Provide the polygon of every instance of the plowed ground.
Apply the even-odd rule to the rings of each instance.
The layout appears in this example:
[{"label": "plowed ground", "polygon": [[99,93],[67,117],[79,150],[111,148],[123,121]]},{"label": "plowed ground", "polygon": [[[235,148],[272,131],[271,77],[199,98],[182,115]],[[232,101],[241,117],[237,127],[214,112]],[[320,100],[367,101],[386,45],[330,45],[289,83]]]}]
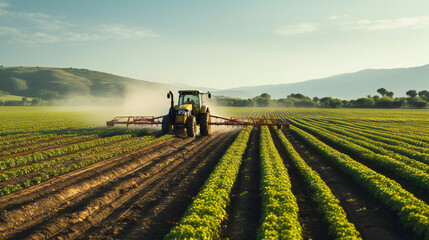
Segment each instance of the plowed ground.
[{"label": "plowed ground", "polygon": [[[92,165],[49,180],[37,185],[0,198],[0,239],[161,239],[172,227],[176,225],[222,156],[237,136],[239,129],[227,132],[214,132],[207,137],[187,138],[174,138],[151,145],[134,152],[105,160]],[[349,178],[336,169],[296,136],[286,131],[286,136],[307,164],[316,171],[332,190],[333,194],[339,199],[350,220],[360,232],[364,239],[413,239],[412,234],[408,230],[404,230],[399,221],[391,212],[361,189]],[[220,237],[232,239],[256,239],[262,213],[261,206],[259,149],[260,129],[256,128],[252,130],[238,175],[231,193],[231,201],[227,210],[228,218],[222,225]],[[302,176],[287,156],[277,137],[273,133],[273,139],[291,178],[293,192],[297,199],[299,209],[299,218],[305,239],[330,239],[326,224],[313,199],[313,194]]]}]

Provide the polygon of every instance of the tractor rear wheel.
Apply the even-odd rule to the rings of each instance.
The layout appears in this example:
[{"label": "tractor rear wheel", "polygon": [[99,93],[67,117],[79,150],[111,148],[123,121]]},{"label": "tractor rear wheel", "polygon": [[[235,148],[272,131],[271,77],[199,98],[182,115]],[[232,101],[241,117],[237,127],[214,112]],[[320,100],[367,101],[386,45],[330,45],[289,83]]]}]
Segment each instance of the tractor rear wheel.
[{"label": "tractor rear wheel", "polygon": [[210,118],[210,113],[208,112],[204,113],[201,113],[200,116],[199,121],[200,119],[199,125],[200,123],[200,130],[201,136],[207,136],[209,134],[211,127],[210,123],[209,125],[211,119]]},{"label": "tractor rear wheel", "polygon": [[162,134],[172,134],[173,132],[173,126],[172,122],[170,118],[170,115],[167,115],[163,117],[162,124]]},{"label": "tractor rear wheel", "polygon": [[195,116],[191,116],[193,115],[187,117],[186,124],[185,125],[188,138],[189,137],[195,137],[197,129],[197,125]]}]

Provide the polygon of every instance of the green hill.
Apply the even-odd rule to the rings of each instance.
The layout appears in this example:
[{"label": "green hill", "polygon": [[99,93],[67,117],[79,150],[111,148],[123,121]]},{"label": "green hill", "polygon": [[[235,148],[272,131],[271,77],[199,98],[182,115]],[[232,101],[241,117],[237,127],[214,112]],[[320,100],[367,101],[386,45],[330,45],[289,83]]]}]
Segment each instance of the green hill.
[{"label": "green hill", "polygon": [[0,90],[15,95],[36,98],[41,98],[46,100],[63,99],[69,96],[83,96],[92,97],[115,98],[123,98],[128,89],[162,90],[166,90],[168,86],[146,81],[138,80],[101,72],[93,71],[85,69],[65,68],[31,67],[2,67],[0,70]]}]

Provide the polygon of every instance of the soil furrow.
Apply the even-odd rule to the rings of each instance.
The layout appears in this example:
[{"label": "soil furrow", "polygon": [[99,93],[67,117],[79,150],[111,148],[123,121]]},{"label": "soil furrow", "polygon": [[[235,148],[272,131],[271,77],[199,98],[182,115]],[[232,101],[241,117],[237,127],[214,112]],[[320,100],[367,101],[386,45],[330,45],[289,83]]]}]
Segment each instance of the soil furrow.
[{"label": "soil furrow", "polygon": [[[399,176],[391,170],[387,169],[368,161],[364,160],[359,160],[362,159],[358,155],[339,145],[330,142],[324,141],[324,143],[340,152],[348,155],[352,158],[358,161],[373,170],[399,183],[404,189],[408,191],[421,200],[429,204],[429,192],[425,191],[420,188],[415,184]],[[312,135],[322,141],[320,137],[316,135]]]},{"label": "soil furrow", "polygon": [[[165,147],[159,152],[153,150],[146,154],[132,155],[129,161],[124,161],[120,164],[107,168],[104,172],[100,172],[66,187],[48,196],[39,198],[36,202],[32,202],[7,214],[2,214],[3,220],[7,221],[10,225],[15,225],[14,229],[10,231],[4,231],[5,236],[13,239],[28,237],[35,239],[49,237],[69,228],[70,224],[77,225],[85,219],[91,222],[96,220],[98,215],[102,219],[131,198],[138,193],[140,187],[136,187],[143,179],[153,175],[155,180],[162,177],[158,172],[164,167],[171,168],[181,163],[179,161],[175,162],[174,159],[180,159],[183,155],[183,149],[199,149],[196,147],[207,141],[204,138],[195,140],[187,139],[178,142],[173,146]],[[23,215],[27,218],[32,217],[31,221],[21,222],[19,217]],[[49,209],[55,209],[55,211],[45,211]],[[174,153],[174,156],[169,156]]]},{"label": "soil furrow", "polygon": [[50,194],[54,194],[73,184],[85,181],[104,172],[108,172],[110,168],[126,163],[137,157],[149,155],[155,155],[161,152],[162,149],[168,148],[167,150],[173,149],[182,140],[175,138],[153,144],[152,144],[142,149],[137,150],[133,152],[116,157],[104,160],[81,169],[76,170],[67,174],[58,176],[47,181],[29,188],[0,198],[0,209],[9,211],[14,209],[19,208],[23,205],[33,202]]},{"label": "soil furrow", "polygon": [[93,192],[84,199],[78,202],[77,206],[72,206],[57,214],[52,221],[45,222],[40,224],[29,232],[34,232],[28,237],[31,239],[42,239],[53,236],[61,238],[74,238],[92,226],[101,223],[106,224],[104,219],[110,215],[119,215],[128,208],[128,205],[132,204],[139,199],[139,193],[143,193],[146,197],[152,188],[157,189],[155,186],[168,181],[184,168],[192,162],[185,161],[189,155],[194,154],[205,148],[217,143],[217,141],[212,141],[213,138],[208,137],[194,141],[179,148],[175,151],[171,153],[157,158],[152,161],[154,163],[123,176],[116,181],[110,183],[105,186],[101,186],[97,191]]},{"label": "soil furrow", "polygon": [[[41,169],[37,171],[20,176],[0,183],[0,188],[10,184],[16,184],[26,180],[27,179],[31,179],[36,176],[50,171],[51,170],[60,168],[64,166],[79,162],[88,158],[101,154],[114,151],[123,147],[120,146],[110,149],[109,149],[77,158],[66,161]],[[25,166],[28,166],[38,164],[49,161],[52,161],[56,159],[65,157],[94,149],[103,146],[103,147],[107,146],[126,141],[133,140],[132,139],[126,139],[101,145],[99,145],[85,149],[73,152],[68,154],[53,158],[48,159],[30,164]],[[126,146],[131,146],[139,143],[133,143]],[[16,169],[20,168],[24,166],[21,166],[16,168]],[[150,138],[145,141],[151,140]],[[14,170],[13,168],[9,170]]]},{"label": "soil furrow", "polygon": [[340,171],[332,164],[321,156],[313,149],[295,135],[285,131],[285,135],[293,145],[295,149],[312,169],[316,171],[329,187],[334,195],[337,197],[346,213],[349,221],[355,224],[357,230],[360,232],[363,239],[414,239],[411,232],[403,228],[396,215],[389,210],[380,202],[375,199],[368,193],[359,187],[350,176],[346,175]]},{"label": "soil furrow", "polygon": [[262,202],[261,202],[259,186],[260,178],[259,153],[259,147],[260,129],[259,127],[252,130],[243,158],[237,178],[232,190],[231,197],[231,202],[228,210],[229,216],[226,227],[222,232],[222,238],[243,240],[252,239],[256,239],[257,233],[260,223]]},{"label": "soil furrow", "polygon": [[185,159],[185,164],[175,172],[168,173],[167,180],[158,183],[147,192],[143,192],[139,195],[137,200],[122,214],[113,214],[107,219],[103,220],[103,226],[97,226],[87,232],[90,232],[81,237],[87,239],[89,234],[94,239],[161,239],[180,219],[186,210],[188,205],[192,202],[192,197],[196,195],[218,161],[235,138],[237,134],[221,134],[208,144]]},{"label": "soil furrow", "polygon": [[[22,238],[33,231],[31,229],[39,225],[41,226],[45,225],[45,221],[52,219],[66,209],[77,207],[79,210],[79,204],[81,200],[91,196],[102,186],[113,182],[151,164],[153,159],[159,156],[160,153],[153,153],[140,158],[135,155],[131,157],[128,161],[118,165],[114,165],[102,172],[98,172],[87,177],[70,185],[65,183],[66,186],[61,189],[38,198],[36,201],[30,201],[26,204],[1,214],[3,222],[0,223],[0,236],[15,238]],[[167,154],[177,150],[176,147],[166,148],[165,153]],[[183,146],[180,142],[178,145]],[[24,229],[30,229],[27,231]]]},{"label": "soil furrow", "polygon": [[277,150],[282,158],[285,165],[288,171],[289,176],[291,180],[292,186],[291,190],[296,198],[299,209],[299,214],[298,218],[302,228],[302,235],[304,239],[329,239],[328,232],[328,226],[324,218],[322,213],[318,210],[318,206],[316,202],[312,199],[313,191],[309,187],[305,180],[299,171],[291,161],[281,143],[279,138],[275,132],[270,127],[271,134]]}]

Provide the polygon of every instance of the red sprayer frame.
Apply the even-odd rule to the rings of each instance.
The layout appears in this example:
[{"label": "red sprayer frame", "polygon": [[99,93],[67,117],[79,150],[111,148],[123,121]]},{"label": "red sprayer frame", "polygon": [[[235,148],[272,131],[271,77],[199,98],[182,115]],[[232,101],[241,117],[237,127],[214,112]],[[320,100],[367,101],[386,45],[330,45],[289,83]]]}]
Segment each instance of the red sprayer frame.
[{"label": "red sprayer frame", "polygon": [[[211,115],[210,116],[211,120],[208,125],[221,126],[275,126],[289,128],[289,124],[286,122],[280,122],[276,119],[262,118],[249,118],[235,117],[227,118]],[[165,116],[152,117],[154,116],[118,116],[111,120],[107,122],[107,127],[112,127],[118,124],[123,124],[128,126],[131,125],[149,125],[153,126],[162,124],[162,118]]]}]

